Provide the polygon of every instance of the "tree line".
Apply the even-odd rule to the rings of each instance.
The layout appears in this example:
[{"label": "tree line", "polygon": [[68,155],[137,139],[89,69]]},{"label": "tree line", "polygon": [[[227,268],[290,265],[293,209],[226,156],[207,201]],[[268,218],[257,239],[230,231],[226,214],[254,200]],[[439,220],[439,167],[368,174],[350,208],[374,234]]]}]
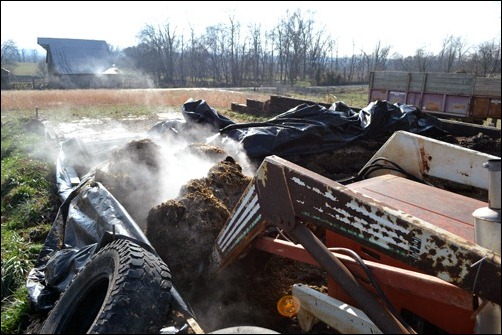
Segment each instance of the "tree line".
[{"label": "tree line", "polygon": [[[124,49],[110,47],[116,66],[122,69],[133,69],[150,76],[158,87],[243,86],[278,85],[338,85],[367,82],[371,71],[447,72],[467,72],[482,76],[495,76],[501,74],[501,41],[495,39],[470,47],[461,37],[445,36],[440,53],[434,54],[424,47],[418,48],[413,56],[404,56],[392,51],[392,47],[378,41],[368,50],[354,50],[352,56],[339,57],[336,40],[326,32],[325,27],[320,27],[311,12],[296,10],[285,14],[271,30],[263,30],[260,25],[241,26],[237,18],[229,16],[227,22],[207,27],[204,33],[197,35],[191,26],[188,36],[178,33],[177,28],[169,23],[158,26],[147,24],[138,34],[138,44]],[[25,55],[16,50],[15,45],[2,43],[2,66],[9,61],[33,58],[34,54]]]}]

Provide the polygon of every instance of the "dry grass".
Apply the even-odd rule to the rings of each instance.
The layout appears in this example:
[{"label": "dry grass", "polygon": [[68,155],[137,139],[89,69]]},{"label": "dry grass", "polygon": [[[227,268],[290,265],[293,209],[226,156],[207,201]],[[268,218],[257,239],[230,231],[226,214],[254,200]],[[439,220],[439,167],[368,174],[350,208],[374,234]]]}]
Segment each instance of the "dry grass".
[{"label": "dry grass", "polygon": [[82,107],[125,106],[160,107],[181,107],[190,97],[196,100],[203,99],[212,107],[218,109],[229,109],[232,102],[245,103],[247,98],[265,101],[271,96],[265,93],[253,92],[240,92],[217,89],[131,89],[126,90],[114,89],[90,90],[57,90],[25,91],[1,91],[1,112],[16,110],[33,110],[37,107],[42,110],[62,108],[67,109]]},{"label": "dry grass", "polygon": [[2,121],[12,118],[36,116],[54,123],[67,122],[85,119],[100,119],[107,118],[118,120],[132,117],[137,118],[150,119],[154,121],[158,118],[158,113],[180,111],[183,104],[190,98],[197,100],[202,99],[206,101],[209,106],[237,122],[246,122],[253,115],[237,114],[231,110],[231,103],[237,103],[242,104],[246,103],[246,99],[253,99],[263,101],[270,99],[270,94],[264,92],[246,91],[234,91],[219,89],[198,89],[101,89],[79,90],[21,90],[1,91],[1,117]]},{"label": "dry grass", "polygon": [[235,112],[231,110],[231,103],[246,104],[247,99],[263,101],[269,100],[272,95],[280,95],[317,102],[332,103],[337,100],[345,102],[352,106],[359,107],[366,107],[367,90],[361,87],[353,88],[336,87],[302,94],[271,89],[255,91],[251,89],[247,90],[236,90],[212,88],[148,89],[113,89],[39,90],[17,90],[1,91],[1,117],[3,121],[13,117],[31,117],[36,116],[55,123],[82,119],[86,118],[95,119],[109,118],[118,120],[133,117],[140,117],[148,119],[156,118],[159,113],[179,111],[184,103],[191,98],[197,100],[202,99],[206,101],[208,105],[236,122],[266,121],[267,117]]}]

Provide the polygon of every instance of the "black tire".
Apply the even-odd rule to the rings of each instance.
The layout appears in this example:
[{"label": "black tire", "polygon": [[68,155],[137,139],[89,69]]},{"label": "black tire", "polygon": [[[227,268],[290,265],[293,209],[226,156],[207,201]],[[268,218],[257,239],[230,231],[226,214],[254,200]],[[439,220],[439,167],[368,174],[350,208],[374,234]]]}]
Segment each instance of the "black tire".
[{"label": "black tire", "polygon": [[170,271],[166,264],[159,258],[133,242],[123,239],[118,239],[110,243],[93,256],[89,262],[75,277],[52,309],[42,327],[40,333],[66,334],[95,333],[105,334],[134,333],[159,333],[165,322],[171,305],[172,297],[170,292],[172,285]]}]

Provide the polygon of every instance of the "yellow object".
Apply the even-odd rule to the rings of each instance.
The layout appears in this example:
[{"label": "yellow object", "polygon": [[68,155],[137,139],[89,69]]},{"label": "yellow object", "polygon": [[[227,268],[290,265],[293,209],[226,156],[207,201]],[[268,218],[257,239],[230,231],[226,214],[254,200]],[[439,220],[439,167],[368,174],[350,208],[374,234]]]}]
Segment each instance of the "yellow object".
[{"label": "yellow object", "polygon": [[284,296],[280,299],[279,300],[277,304],[277,308],[280,314],[284,316],[289,317],[296,315],[300,308],[300,304],[299,300],[295,297],[291,295],[287,295],[285,296]]}]

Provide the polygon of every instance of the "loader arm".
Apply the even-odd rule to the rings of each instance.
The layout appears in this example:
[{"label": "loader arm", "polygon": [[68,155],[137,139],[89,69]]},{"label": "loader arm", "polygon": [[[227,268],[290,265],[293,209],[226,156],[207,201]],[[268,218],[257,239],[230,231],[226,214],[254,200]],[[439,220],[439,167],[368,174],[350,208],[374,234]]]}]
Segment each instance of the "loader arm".
[{"label": "loader arm", "polygon": [[344,275],[345,279],[337,279],[341,272],[338,262],[330,256],[331,252],[304,226],[302,222],[308,222],[338,233],[404,262],[428,274],[439,278],[490,301],[500,305],[500,285],[501,263],[499,254],[435,226],[428,222],[386,205],[374,199],[357,192],[339,183],[276,156],[269,156],[261,164],[254,178],[236,206],[232,215],[217,237],[211,257],[212,269],[216,271],[224,267],[244,253],[256,236],[260,235],[267,225],[275,225],[284,231],[304,247],[334,279],[352,281],[349,274]]}]

